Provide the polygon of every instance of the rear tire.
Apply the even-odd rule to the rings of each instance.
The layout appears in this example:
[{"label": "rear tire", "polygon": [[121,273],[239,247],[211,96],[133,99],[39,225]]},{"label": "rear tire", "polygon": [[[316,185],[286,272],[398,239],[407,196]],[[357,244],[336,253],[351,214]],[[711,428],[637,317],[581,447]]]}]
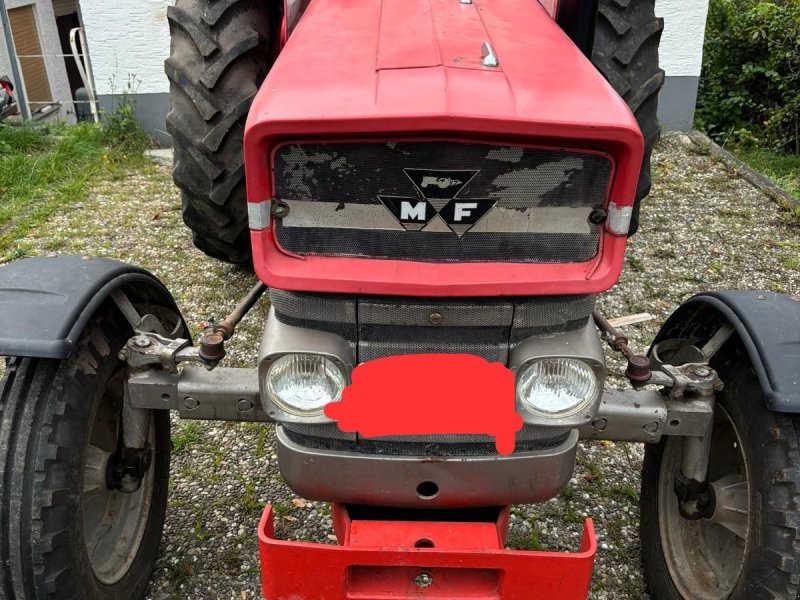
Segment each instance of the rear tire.
[{"label": "rear tire", "polygon": [[[708,481],[724,481],[727,489],[745,485],[735,501],[717,499],[716,510],[729,506],[727,516],[741,514],[742,535],[738,536],[712,520],[687,521],[677,514],[677,497],[673,491],[674,472],[680,460],[680,438],[665,438],[659,445],[647,445],[642,473],[641,518],[642,559],[653,600],[772,600],[797,598],[800,568],[800,420],[795,416],[769,411],[749,357],[735,336],[710,363],[725,384],[725,390],[718,393]],[[747,517],[740,513],[747,507]],[[719,584],[729,580],[729,587]]]},{"label": "rear tire", "polygon": [[10,358],[0,388],[0,568],[0,598],[7,600],[137,600],[144,597],[159,548],[167,501],[170,448],[169,414],[165,411],[151,411],[148,445],[151,450],[151,463],[137,491],[127,495],[109,488],[108,460],[118,447],[125,368],[117,356],[131,333],[127,325],[114,312],[102,310],[88,325],[69,358],[60,361],[30,358]]},{"label": "rear tire", "polygon": [[182,192],[182,211],[184,222],[192,230],[194,244],[208,256],[234,263],[247,263],[251,254],[247,215],[242,142],[245,123],[250,106],[271,65],[272,16],[269,7],[274,4],[265,0],[178,0],[168,11],[171,39],[171,54],[164,67],[170,82],[171,107],[167,117],[167,128],[173,139],[174,149],[173,179]]},{"label": "rear tire", "polygon": [[663,19],[655,17],[655,0],[600,0],[593,50],[592,61],[628,105],[635,116],[644,136],[645,151],[636,194],[636,201],[628,235],[633,235],[638,228],[640,203],[649,194],[651,186],[651,153],[660,136],[660,128],[657,117],[658,94],[664,83],[664,72],[659,67],[659,55],[658,50],[663,27]]}]

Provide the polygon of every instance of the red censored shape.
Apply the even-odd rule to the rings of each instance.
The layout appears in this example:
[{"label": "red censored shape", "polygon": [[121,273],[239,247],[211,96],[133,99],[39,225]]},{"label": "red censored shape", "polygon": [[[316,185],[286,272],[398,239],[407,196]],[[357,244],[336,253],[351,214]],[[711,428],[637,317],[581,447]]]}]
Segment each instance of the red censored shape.
[{"label": "red censored shape", "polygon": [[522,428],[522,418],[515,412],[515,384],[513,372],[499,363],[490,363],[477,356],[461,354],[430,354],[389,357],[361,364],[353,371],[352,382],[343,392],[343,401],[326,405],[325,415],[337,421],[342,432],[357,432],[367,438],[397,435],[485,434],[494,436],[498,453],[505,455],[512,454],[515,444],[515,433]]}]

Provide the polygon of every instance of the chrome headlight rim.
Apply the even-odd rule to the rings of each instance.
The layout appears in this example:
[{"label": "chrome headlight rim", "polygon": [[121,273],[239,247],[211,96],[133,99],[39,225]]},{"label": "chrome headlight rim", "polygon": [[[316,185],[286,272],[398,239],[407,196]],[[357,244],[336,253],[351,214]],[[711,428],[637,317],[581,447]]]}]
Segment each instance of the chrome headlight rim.
[{"label": "chrome headlight rim", "polygon": [[[267,410],[270,417],[276,418],[275,410],[293,419],[312,420],[327,419],[324,414],[325,406],[333,402],[340,401],[344,390],[350,382],[347,369],[338,357],[326,353],[306,352],[287,352],[271,356],[269,362],[265,366],[262,378],[262,389],[265,393],[267,400],[274,410]],[[317,409],[306,411],[294,407],[278,396],[270,379],[270,375],[275,367],[285,358],[303,357],[320,359],[329,363],[339,372],[341,383],[337,392],[332,399],[327,401]]]},{"label": "chrome headlight rim", "polygon": [[[603,384],[605,376],[605,369],[604,365],[587,357],[573,356],[543,356],[533,357],[519,366],[516,373],[515,384],[515,393],[518,406],[521,410],[541,423],[550,423],[555,424],[567,421],[571,422],[577,419],[587,419],[591,417],[603,394]],[[586,373],[591,375],[593,380],[591,393],[573,406],[560,412],[551,412],[537,408],[524,398],[520,391],[522,381],[527,373],[537,364],[561,361],[578,365],[582,368],[586,368]]]}]

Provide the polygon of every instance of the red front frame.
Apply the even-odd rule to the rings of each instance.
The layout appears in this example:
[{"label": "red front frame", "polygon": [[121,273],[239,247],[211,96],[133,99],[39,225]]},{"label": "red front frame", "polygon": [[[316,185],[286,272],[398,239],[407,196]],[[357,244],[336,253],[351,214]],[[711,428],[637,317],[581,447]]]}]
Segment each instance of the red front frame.
[{"label": "red front frame", "polygon": [[504,549],[508,523],[508,508],[501,511],[497,522],[436,522],[351,520],[345,507],[333,505],[334,526],[340,546],[277,540],[274,529],[274,514],[270,506],[266,507],[259,526],[259,546],[262,568],[263,596],[269,600],[402,600],[406,599],[513,600],[585,600],[589,590],[597,544],[591,519],[586,521],[580,550],[576,553],[514,551]]},{"label": "red front frame", "polygon": [[[469,6],[442,0],[407,0],[409,20],[420,14],[420,35],[430,35],[418,47],[410,47],[407,68],[398,63],[406,54],[391,51],[398,32],[388,31],[381,13],[396,0],[352,2],[312,1],[253,103],[245,135],[245,155],[249,203],[269,201],[274,195],[270,158],[277,147],[290,141],[375,139],[382,140],[443,138],[497,143],[499,131],[504,145],[544,146],[608,153],[616,167],[607,202],[621,208],[632,206],[644,151],[641,132],[626,105],[541,6],[528,0],[476,0]],[[489,263],[438,263],[343,257],[299,257],[281,251],[271,227],[251,232],[254,266],[259,278],[272,287],[298,291],[423,296],[491,296],[585,294],[603,292],[615,284],[623,266],[626,238],[604,229],[596,259],[583,263],[555,264]],[[457,26],[427,34],[427,20],[448,17],[456,25],[471,14],[464,11],[477,11],[501,60],[501,70],[457,68],[443,58],[448,48],[464,46]],[[442,65],[430,60],[441,54]]]}]

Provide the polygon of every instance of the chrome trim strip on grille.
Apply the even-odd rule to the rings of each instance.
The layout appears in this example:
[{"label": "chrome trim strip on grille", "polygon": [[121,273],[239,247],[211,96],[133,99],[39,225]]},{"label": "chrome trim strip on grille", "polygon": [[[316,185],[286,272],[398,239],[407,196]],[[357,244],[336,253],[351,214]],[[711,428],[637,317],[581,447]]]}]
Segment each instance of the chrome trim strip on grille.
[{"label": "chrome trim strip on grille", "polygon": [[[383,205],[328,202],[311,202],[303,200],[280,199],[290,207],[289,213],[281,222],[284,228],[320,228],[404,231],[403,227]],[[471,229],[469,233],[524,233],[591,234],[591,226],[588,219],[593,209],[589,207],[560,207],[547,206],[516,209],[497,207],[492,210]],[[421,232],[449,232],[448,227],[440,217],[436,215]]]}]

